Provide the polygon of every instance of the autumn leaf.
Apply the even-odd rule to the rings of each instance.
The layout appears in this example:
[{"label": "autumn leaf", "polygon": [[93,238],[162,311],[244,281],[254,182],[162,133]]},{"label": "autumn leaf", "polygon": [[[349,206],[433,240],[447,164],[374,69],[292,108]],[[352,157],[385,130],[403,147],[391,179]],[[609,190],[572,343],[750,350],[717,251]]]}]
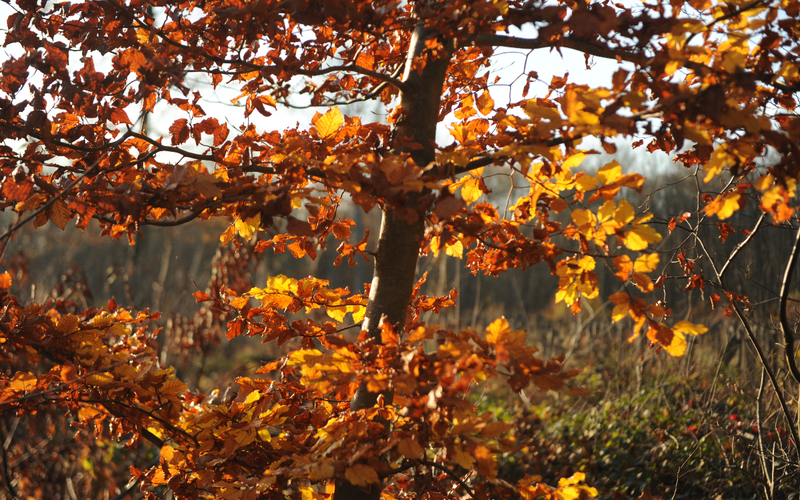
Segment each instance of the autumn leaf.
[{"label": "autumn leaf", "polygon": [[487,90],[484,90],[478,98],[476,102],[478,111],[483,115],[486,116],[493,111],[495,105],[494,101]]},{"label": "autumn leaf", "polygon": [[634,263],[633,268],[634,272],[641,273],[646,273],[654,271],[657,267],[660,260],[659,255],[655,253],[647,254],[638,257]]},{"label": "autumn leaf", "polygon": [[701,324],[694,324],[690,322],[686,321],[678,321],[673,325],[673,329],[678,332],[688,335],[701,335],[707,332],[708,328]]},{"label": "autumn leaf", "polygon": [[639,224],[628,230],[623,233],[623,242],[628,249],[635,251],[645,250],[649,245],[660,242],[662,239],[661,235],[653,228],[645,224]]},{"label": "autumn leaf", "polygon": [[9,273],[7,271],[0,274],[0,291],[4,291],[9,289],[12,285],[12,279]]},{"label": "autumn leaf", "polygon": [[424,450],[416,440],[409,438],[399,440],[397,445],[397,449],[399,453],[408,459],[415,460],[419,458],[424,452]]},{"label": "autumn leaf", "polygon": [[9,390],[18,392],[31,390],[36,386],[38,379],[32,372],[17,372],[10,381],[7,386]]},{"label": "autumn leaf", "polygon": [[49,218],[59,229],[64,230],[68,222],[72,219],[73,215],[72,211],[68,208],[66,203],[62,200],[58,199],[48,208],[47,213]]},{"label": "autumn leaf", "polygon": [[364,464],[356,464],[345,469],[345,478],[351,483],[357,486],[368,486],[371,484],[376,484],[381,482],[374,468]]},{"label": "autumn leaf", "polygon": [[746,200],[747,199],[738,193],[726,193],[715,198],[715,199],[703,208],[704,212],[708,215],[716,215],[721,220],[727,219],[736,211],[744,207]]},{"label": "autumn leaf", "polygon": [[335,135],[344,123],[344,119],[341,113],[337,107],[333,107],[324,114],[316,116],[312,123],[317,134],[322,139],[326,139]]},{"label": "autumn leaf", "polygon": [[683,333],[672,329],[662,323],[651,322],[650,327],[647,332],[647,337],[651,342],[659,344],[663,347],[666,352],[675,357],[679,357],[685,354],[687,345],[686,339]]},{"label": "autumn leaf", "polygon": [[618,271],[614,274],[620,281],[625,282],[627,281],[631,273],[634,269],[634,264],[631,260],[629,256],[625,255],[621,255],[614,258],[612,262]]},{"label": "autumn leaf", "polygon": [[114,382],[114,377],[109,373],[103,372],[99,372],[101,373],[96,373],[89,376],[86,379],[88,383],[93,385],[102,387],[110,384]]},{"label": "autumn leaf", "polygon": [[190,135],[190,130],[188,124],[188,120],[184,118],[175,120],[169,128],[169,132],[171,136],[171,144],[174,145],[182,144],[188,140]]},{"label": "autumn leaf", "polygon": [[474,178],[470,178],[462,184],[461,193],[462,197],[467,204],[471,204],[478,200],[483,194],[483,190],[481,188],[481,179],[478,177]]}]

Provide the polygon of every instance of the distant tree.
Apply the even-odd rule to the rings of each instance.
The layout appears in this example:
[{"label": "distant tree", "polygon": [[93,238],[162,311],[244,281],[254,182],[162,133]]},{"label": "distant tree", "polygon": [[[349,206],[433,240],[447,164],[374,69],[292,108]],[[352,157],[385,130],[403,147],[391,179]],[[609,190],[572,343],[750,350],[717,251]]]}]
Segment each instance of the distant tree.
[{"label": "distant tree", "polygon": [[[794,198],[800,167],[799,141],[798,0],[654,2],[631,7],[604,1],[258,0],[41,2],[18,0],[8,18],[5,45],[10,51],[0,71],[1,206],[19,215],[1,240],[5,246],[25,224],[87,227],[95,219],[106,235],[131,241],[144,225],[173,226],[220,216],[232,221],[221,243],[314,258],[320,245],[339,239],[337,264],[373,261],[375,274],[364,298],[320,279],[277,276],[249,290],[217,276],[219,286],[193,295],[226,324],[227,338],[248,335],[282,343],[299,338],[299,349],[256,370],[267,378],[238,378],[238,393],[225,397],[195,393],[157,361],[148,322],[159,314],[131,311],[112,301],[102,309],[79,310],[63,301],[29,304],[13,295],[11,274],[0,276],[0,408],[4,441],[20,423],[33,438],[71,421],[83,446],[54,474],[45,442],[3,448],[2,474],[6,496],[75,497],[75,463],[97,468],[79,486],[80,495],[158,496],[167,487],[176,498],[378,498],[456,498],[576,497],[593,495],[579,474],[550,487],[529,476],[515,485],[497,478],[496,453],[514,449],[510,423],[479,415],[465,397],[474,383],[501,377],[513,388],[561,389],[576,372],[562,369],[563,357],[544,361],[502,317],[480,334],[445,330],[421,323],[419,314],[451,305],[455,296],[422,296],[416,271],[418,255],[442,252],[465,260],[470,271],[495,275],[545,262],[559,282],[555,299],[578,313],[582,300],[598,297],[597,262],[610,266],[623,289],[611,295],[613,322],[630,316],[634,330],[676,357],[686,352],[686,335],[703,334],[705,326],[674,319],[660,290],[669,261],[679,263],[688,288],[704,287],[744,322],[745,296],[727,289],[723,279],[741,244],[721,261],[705,252],[697,228],[712,219],[727,220],[751,198],[763,214],[749,235],[767,223],[788,224],[796,218]],[[641,188],[644,177],[613,160],[591,175],[579,167],[594,151],[579,144],[596,137],[598,149],[615,152],[614,138],[628,138],[652,151],[674,152],[698,183],[722,178],[722,189],[699,192],[694,211],[676,214],[665,229],[686,235],[676,248],[659,248],[663,236],[620,193]],[[494,53],[498,47],[557,52],[572,50],[618,63],[610,88],[572,84],[568,76],[553,78],[545,95],[527,98],[536,71],[520,74],[521,98],[496,106]],[[248,117],[268,116],[290,104],[321,107],[309,127],[263,132]],[[484,200],[483,168],[502,167],[525,188],[502,208]],[[245,110],[241,124],[206,114],[202,91],[232,87]],[[383,211],[378,238],[350,239],[354,222],[338,215],[345,198],[365,211]],[[388,109],[388,125],[343,115],[338,106],[361,101],[379,103]],[[780,296],[790,372],[799,380],[785,304],[797,253],[796,241]],[[140,453],[129,471],[95,458],[119,442]],[[436,144],[437,123],[452,115],[451,145]],[[344,337],[348,313],[363,329],[356,340]],[[27,452],[40,457],[40,468],[14,467]],[[291,314],[323,309],[330,319],[292,319]],[[150,132],[154,120],[169,119],[168,138]],[[717,229],[724,239],[733,227],[721,221]],[[769,153],[776,166],[756,168]],[[774,390],[783,391],[770,368]],[[144,440],[159,450],[147,454]]]}]

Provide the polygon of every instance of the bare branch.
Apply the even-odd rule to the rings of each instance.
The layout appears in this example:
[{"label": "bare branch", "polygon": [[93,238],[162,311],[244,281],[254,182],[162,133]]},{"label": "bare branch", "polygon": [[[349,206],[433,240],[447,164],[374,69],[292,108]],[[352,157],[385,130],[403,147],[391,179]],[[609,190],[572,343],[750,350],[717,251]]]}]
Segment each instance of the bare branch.
[{"label": "bare branch", "polygon": [[797,383],[800,383],[800,371],[797,366],[794,349],[794,332],[787,318],[787,300],[790,286],[789,284],[794,273],[800,253],[800,226],[797,230],[795,240],[789,260],[787,264],[781,286],[780,297],[779,315],[780,323],[785,345],[784,346],[787,363],[792,376]]},{"label": "bare branch", "polygon": [[[751,344],[755,350],[760,363],[763,368],[766,372],[778,400],[793,441],[796,443],[800,442],[797,427],[794,422],[786,402],[786,398],[783,391],[778,383],[777,378],[746,317],[745,317],[735,299],[726,293],[729,303],[746,332]],[[699,237],[695,239],[708,259],[716,275],[719,286],[724,290],[727,290],[718,269],[704,243]],[[795,246],[795,251],[798,246],[796,241]],[[800,231],[798,231],[798,238],[800,238]]]},{"label": "bare branch", "polygon": [[766,217],[766,213],[762,213],[755,225],[746,238],[735,247],[722,267],[719,272],[719,277],[721,280],[726,270],[733,261],[743,247],[750,241],[761,226]]},{"label": "bare branch", "polygon": [[442,464],[431,461],[423,460],[419,463],[433,468],[437,468],[445,472],[452,479],[460,485],[473,499],[477,498],[474,492],[453,470],[446,466]]}]

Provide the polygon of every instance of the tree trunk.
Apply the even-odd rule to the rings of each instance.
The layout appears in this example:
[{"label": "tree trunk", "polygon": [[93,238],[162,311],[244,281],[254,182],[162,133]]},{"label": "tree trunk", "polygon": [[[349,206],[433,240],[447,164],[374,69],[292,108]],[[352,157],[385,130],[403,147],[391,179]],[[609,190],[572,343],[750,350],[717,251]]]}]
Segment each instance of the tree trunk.
[{"label": "tree trunk", "polygon": [[[403,328],[416,275],[416,266],[421,242],[424,232],[424,213],[420,213],[415,221],[406,220],[394,207],[386,206],[383,211],[379,239],[375,257],[375,268],[363,327],[373,337],[380,341],[380,320],[391,322],[399,332]],[[420,22],[413,33],[403,79],[407,86],[401,95],[402,118],[398,120],[394,133],[394,151],[398,153],[408,153],[419,167],[424,167],[435,160],[435,139],[442,89],[449,61],[449,49],[446,56],[436,60],[429,60],[420,73],[412,64],[425,46],[425,40],[435,36],[434,32],[427,29]],[[343,479],[338,479],[333,500],[378,500],[383,485],[374,485],[369,491],[351,484]],[[377,401],[379,394],[369,392],[362,383],[351,401],[351,411],[372,407]],[[384,395],[387,403],[391,403],[391,392]]]}]

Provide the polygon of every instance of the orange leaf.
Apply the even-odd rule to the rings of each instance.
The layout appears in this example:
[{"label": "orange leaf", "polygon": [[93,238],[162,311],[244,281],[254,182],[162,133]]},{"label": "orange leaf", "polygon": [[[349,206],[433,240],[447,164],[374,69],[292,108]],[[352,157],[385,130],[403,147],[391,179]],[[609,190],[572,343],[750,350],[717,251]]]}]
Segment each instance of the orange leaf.
[{"label": "orange leaf", "polygon": [[414,439],[406,438],[407,439],[402,439],[398,442],[397,449],[399,453],[408,459],[413,460],[418,459],[424,452],[424,450],[420,444]]},{"label": "orange leaf", "polygon": [[73,216],[72,212],[68,207],[66,203],[60,199],[58,199],[47,209],[47,214],[50,220],[63,231],[65,229],[66,225]]},{"label": "orange leaf", "polygon": [[379,484],[380,480],[374,468],[365,464],[356,464],[347,468],[345,472],[345,478],[352,484],[358,486],[367,486],[371,484]]},{"label": "orange leaf", "polygon": [[188,126],[188,120],[184,118],[173,121],[175,122],[169,127],[169,132],[172,137],[171,140],[172,145],[176,145],[181,144],[187,141],[190,134],[190,130]]},{"label": "orange leaf", "polygon": [[716,215],[721,220],[728,218],[737,210],[745,206],[746,198],[738,193],[728,193],[719,196],[703,208],[707,215]]},{"label": "orange leaf", "polygon": [[485,116],[489,114],[493,110],[495,104],[487,89],[481,94],[478,98],[476,103],[478,111]]},{"label": "orange leaf", "polygon": [[12,279],[9,273],[7,272],[3,272],[5,273],[0,274],[0,290],[8,290],[12,285]]},{"label": "orange leaf", "polygon": [[614,258],[612,262],[618,270],[618,271],[615,275],[620,281],[625,282],[627,281],[634,267],[634,265],[629,256],[625,255],[621,255]]},{"label": "orange leaf", "polygon": [[7,388],[13,391],[27,391],[33,389],[37,383],[37,377],[30,372],[17,372],[9,383]]}]

